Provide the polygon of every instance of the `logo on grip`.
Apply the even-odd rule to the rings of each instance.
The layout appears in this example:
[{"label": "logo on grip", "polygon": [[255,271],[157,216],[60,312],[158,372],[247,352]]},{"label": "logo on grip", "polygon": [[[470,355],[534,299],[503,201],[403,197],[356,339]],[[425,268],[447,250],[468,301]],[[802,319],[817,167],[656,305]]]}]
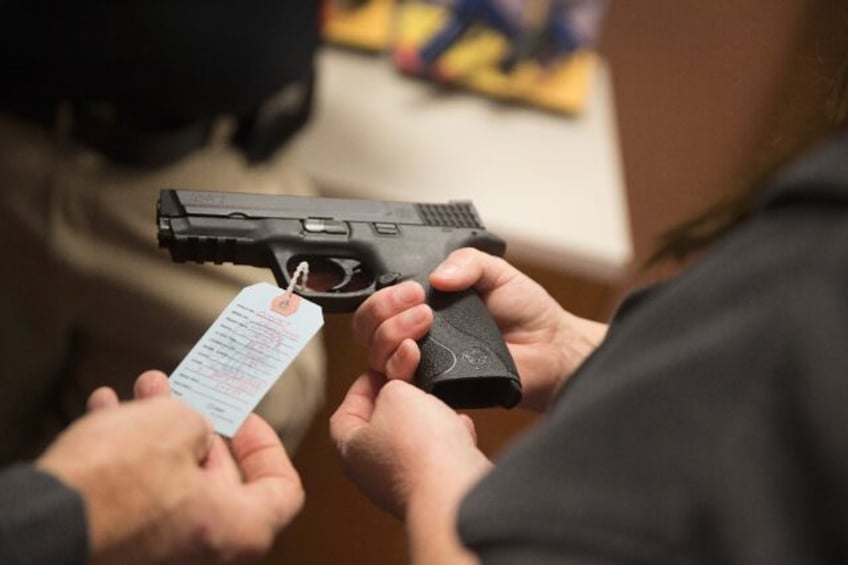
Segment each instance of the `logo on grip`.
[{"label": "logo on grip", "polygon": [[477,346],[462,351],[461,358],[475,369],[479,370],[484,368],[489,364],[490,356],[488,352]]}]

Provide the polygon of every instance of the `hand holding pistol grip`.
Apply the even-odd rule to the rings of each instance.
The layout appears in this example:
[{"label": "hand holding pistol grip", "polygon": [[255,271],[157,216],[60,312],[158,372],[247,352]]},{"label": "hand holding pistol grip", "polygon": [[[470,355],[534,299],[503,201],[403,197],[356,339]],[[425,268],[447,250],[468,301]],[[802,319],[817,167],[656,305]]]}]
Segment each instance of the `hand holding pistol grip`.
[{"label": "hand holding pistol grip", "polygon": [[478,294],[472,290],[455,293],[446,293],[430,289],[428,293],[428,302],[435,313],[432,329],[419,343],[421,359],[415,378],[416,385],[457,409],[482,408],[496,406],[511,408],[522,399],[521,385],[517,370],[498,328]]},{"label": "hand holding pistol grip", "polygon": [[428,291],[428,301],[435,314],[433,328],[420,342],[421,359],[415,383],[455,408],[512,407],[521,400],[521,385],[515,365],[496,325],[479,296],[472,290],[459,293],[445,293],[430,289],[425,277],[448,253],[461,247],[473,247],[494,255],[503,255],[506,242],[485,230],[471,202],[421,203],[179,190],[162,189],[156,213],[159,246],[168,249],[173,260],[240,264],[271,269],[282,288],[288,285],[295,265],[306,259],[316,283],[298,291],[329,312],[351,312],[379,288],[406,279],[418,279]]}]

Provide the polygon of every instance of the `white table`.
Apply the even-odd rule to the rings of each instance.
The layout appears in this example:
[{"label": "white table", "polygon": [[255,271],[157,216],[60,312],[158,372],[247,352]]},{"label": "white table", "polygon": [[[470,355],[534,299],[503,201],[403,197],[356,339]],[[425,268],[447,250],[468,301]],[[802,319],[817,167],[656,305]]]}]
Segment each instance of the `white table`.
[{"label": "white table", "polygon": [[608,68],[602,65],[594,80],[588,110],[578,118],[567,118],[531,109],[508,106],[471,94],[441,91],[429,83],[398,76],[387,59],[327,48],[320,56],[317,107],[313,122],[295,144],[295,158],[329,196],[429,202],[472,200],[487,228],[508,241],[508,255],[564,271],[612,281],[622,275],[633,255],[618,147]]}]

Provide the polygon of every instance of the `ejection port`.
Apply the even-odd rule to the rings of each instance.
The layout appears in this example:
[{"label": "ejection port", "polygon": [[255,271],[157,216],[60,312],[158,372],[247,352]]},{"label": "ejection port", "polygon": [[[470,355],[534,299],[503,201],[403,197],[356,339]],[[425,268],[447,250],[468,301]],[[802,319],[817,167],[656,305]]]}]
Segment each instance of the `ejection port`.
[{"label": "ejection port", "polygon": [[344,221],[334,220],[319,218],[308,218],[303,221],[304,230],[309,233],[316,233],[337,234],[344,235],[348,234],[348,227]]}]

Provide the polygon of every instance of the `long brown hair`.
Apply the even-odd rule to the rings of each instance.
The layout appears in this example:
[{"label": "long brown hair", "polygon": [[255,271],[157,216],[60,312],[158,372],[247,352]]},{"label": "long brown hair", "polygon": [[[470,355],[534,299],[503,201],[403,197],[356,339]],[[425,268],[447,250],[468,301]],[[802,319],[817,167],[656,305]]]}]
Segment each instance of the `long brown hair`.
[{"label": "long brown hair", "polygon": [[759,190],[773,173],[787,162],[838,130],[848,125],[848,31],[848,9],[833,7],[844,3],[833,3],[823,0],[813,9],[801,40],[802,48],[787,68],[784,83],[777,100],[765,144],[759,155],[754,158],[747,174],[743,174],[739,184],[743,187],[732,196],[724,198],[697,216],[673,228],[660,236],[656,250],[644,264],[645,269],[667,260],[684,261],[700,251],[744,221],[752,214]]}]

